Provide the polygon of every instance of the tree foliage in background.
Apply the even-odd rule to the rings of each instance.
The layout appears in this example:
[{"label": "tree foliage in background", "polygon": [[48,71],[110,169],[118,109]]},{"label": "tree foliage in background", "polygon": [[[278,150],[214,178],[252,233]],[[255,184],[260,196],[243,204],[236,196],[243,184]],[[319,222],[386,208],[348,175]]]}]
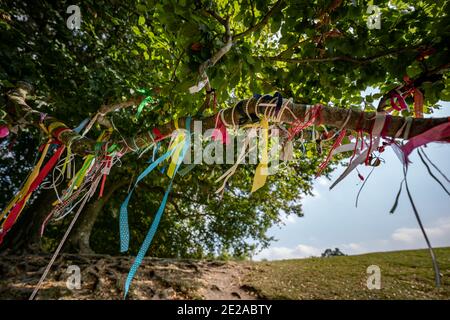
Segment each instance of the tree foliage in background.
[{"label": "tree foliage in background", "polygon": [[[200,81],[199,67],[227,43],[226,25],[228,21],[233,41],[230,51],[206,71],[218,98],[218,108],[223,108],[254,93],[271,93],[278,91],[300,103],[329,103],[337,107],[375,109],[372,103],[384,93],[402,83],[405,75],[413,79],[437,69],[449,69],[449,1],[369,1],[315,0],[277,1],[257,0],[235,1],[79,1],[82,17],[81,29],[71,31],[66,26],[67,8],[71,3],[63,1],[10,1],[0,1],[0,90],[5,93],[21,79],[32,83],[36,91],[31,103],[36,110],[55,116],[74,128],[86,117],[92,117],[101,105],[122,101],[137,95],[138,89],[149,89],[157,104],[146,108],[137,120],[135,108],[123,109],[110,115],[116,129],[115,138],[130,136],[187,115],[200,117],[212,113],[211,109],[204,110],[205,92],[189,95],[188,88]],[[297,145],[296,161],[269,179],[269,184],[254,194],[249,194],[255,166],[241,166],[222,198],[213,192],[220,186],[213,182],[227,169],[226,165],[215,166],[199,165],[186,175],[177,177],[166,211],[151,250],[153,256],[198,257],[213,255],[245,257],[255,250],[267,246],[272,239],[265,234],[268,228],[282,221],[282,215],[302,215],[301,198],[310,192],[314,173],[324,155],[319,153],[314,143],[307,143],[304,149]],[[108,179],[107,189],[119,185],[106,203],[92,203],[91,209],[98,205],[90,245],[97,252],[118,253],[118,210],[131,183],[145,167],[148,154],[140,158],[134,153],[123,157],[120,168],[114,168]],[[25,178],[38,147],[43,141],[37,131],[24,128],[3,142],[0,161],[1,183],[0,208],[4,206]],[[148,176],[138,188],[130,204],[131,250],[136,252],[159,205],[168,179],[158,171]],[[446,71],[437,81],[422,83],[427,113],[432,112],[438,101],[450,99],[450,80]],[[37,212],[47,210],[43,203],[48,199],[40,194],[21,219],[21,227],[36,223]],[[67,220],[51,226],[40,247],[49,250],[59,241]],[[368,4],[376,4],[381,10],[381,29],[368,29]],[[381,93],[363,98],[360,93],[368,87],[380,88]],[[88,134],[94,138],[101,132],[97,126]]]}]

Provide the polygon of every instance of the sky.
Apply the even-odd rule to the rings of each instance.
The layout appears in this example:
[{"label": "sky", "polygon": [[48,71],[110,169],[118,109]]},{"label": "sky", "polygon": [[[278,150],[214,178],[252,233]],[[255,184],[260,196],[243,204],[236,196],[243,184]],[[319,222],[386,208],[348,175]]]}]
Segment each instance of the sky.
[{"label": "sky", "polygon": [[[426,248],[426,244],[418,225],[404,188],[397,208],[394,214],[389,214],[403,177],[402,165],[390,147],[381,155],[386,162],[375,168],[361,193],[357,209],[354,204],[361,182],[355,170],[330,191],[329,188],[333,181],[345,170],[345,166],[339,166],[331,175],[331,181],[323,177],[317,178],[314,184],[313,196],[307,196],[302,200],[304,217],[284,217],[284,225],[270,228],[268,234],[278,240],[255,256],[255,260],[275,260],[319,256],[327,248],[339,248],[343,252],[350,255],[373,252]],[[408,184],[431,243],[433,247],[450,246],[450,198],[429,174],[415,151],[409,156],[412,163],[408,170]],[[450,178],[450,145],[442,143],[431,143],[425,149],[426,154],[446,176]],[[450,103],[440,102],[442,108],[434,113],[433,117],[447,117]],[[372,167],[357,167],[365,178]],[[440,180],[450,189],[450,185],[441,178]]]}]

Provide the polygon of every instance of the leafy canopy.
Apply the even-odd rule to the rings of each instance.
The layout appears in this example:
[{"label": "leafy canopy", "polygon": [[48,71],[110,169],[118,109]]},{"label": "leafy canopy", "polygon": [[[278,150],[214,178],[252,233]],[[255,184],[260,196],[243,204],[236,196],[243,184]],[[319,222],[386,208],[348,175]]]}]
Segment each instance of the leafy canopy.
[{"label": "leafy canopy", "polygon": [[[138,94],[137,89],[146,88],[158,102],[153,108],[145,108],[138,120],[134,108],[123,109],[110,115],[116,128],[115,137],[135,135],[139,132],[187,115],[200,117],[213,111],[202,109],[206,93],[189,94],[188,88],[200,80],[199,67],[225,45],[227,38],[223,22],[228,17],[234,45],[217,63],[205,70],[216,92],[220,109],[255,93],[271,93],[278,91],[300,103],[331,103],[338,107],[365,106],[368,111],[379,95],[361,97],[361,91],[370,86],[386,92],[402,82],[405,75],[415,78],[448,64],[449,22],[450,2],[441,0],[411,1],[392,0],[368,1],[317,0],[273,1],[264,0],[236,1],[115,1],[79,1],[82,17],[81,29],[71,31],[66,26],[66,8],[63,2],[27,1],[0,1],[0,89],[5,92],[20,80],[30,81],[35,87],[36,93],[31,104],[38,110],[54,115],[74,128],[85,117],[93,116],[101,105],[125,100]],[[206,254],[224,254],[247,255],[258,246],[266,246],[270,240],[265,233],[274,223],[280,223],[282,214],[302,215],[300,202],[303,195],[310,193],[313,174],[322,157],[313,144],[307,144],[304,152],[298,147],[296,163],[269,179],[269,183],[254,195],[248,195],[255,166],[247,166],[238,171],[222,200],[212,192],[218,187],[214,182],[227,166],[208,167],[198,166],[186,176],[178,178],[154,246],[153,254],[163,256],[202,256]],[[162,191],[168,180],[156,171],[139,188],[130,208],[133,242],[140,243],[162,196]],[[128,190],[124,187],[105,206],[94,230],[93,245],[97,251],[117,252],[117,211]],[[1,177],[2,189],[11,193],[25,177],[25,169],[33,163],[29,155],[18,163],[2,153],[1,166],[11,174]],[[439,100],[450,100],[450,81],[446,72],[442,79],[433,83],[425,82],[422,86],[428,113]],[[108,183],[134,178],[146,165],[144,159],[130,154],[122,159],[122,167],[114,169]],[[381,9],[381,29],[368,29],[368,4],[376,4]],[[16,146],[21,153],[30,137],[20,140]],[[55,225],[50,237],[56,236],[62,226]],[[30,134],[36,140],[40,135],[31,129]],[[421,54],[427,55],[426,59],[416,59]],[[92,137],[99,133],[93,128]]]}]

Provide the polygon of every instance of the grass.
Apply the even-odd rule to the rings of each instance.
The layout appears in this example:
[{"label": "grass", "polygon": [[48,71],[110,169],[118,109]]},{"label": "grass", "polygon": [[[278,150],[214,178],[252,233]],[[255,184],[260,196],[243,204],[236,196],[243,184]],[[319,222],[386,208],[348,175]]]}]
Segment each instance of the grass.
[{"label": "grass", "polygon": [[[253,271],[246,276],[243,282],[246,287],[254,289],[262,298],[271,299],[450,299],[450,248],[437,248],[435,250],[441,271],[441,288],[435,288],[434,275],[431,259],[428,250],[417,250],[375,253],[351,256],[324,258],[313,258],[252,263]],[[367,285],[368,276],[367,267],[371,265],[378,265],[381,270],[381,289],[368,290]]]}]

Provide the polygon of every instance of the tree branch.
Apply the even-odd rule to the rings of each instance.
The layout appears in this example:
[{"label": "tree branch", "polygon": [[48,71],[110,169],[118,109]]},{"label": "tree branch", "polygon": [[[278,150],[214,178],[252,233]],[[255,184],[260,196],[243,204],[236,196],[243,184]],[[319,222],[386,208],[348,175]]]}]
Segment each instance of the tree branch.
[{"label": "tree branch", "polygon": [[225,26],[226,26],[227,22],[227,19],[225,19],[222,17],[216,12],[212,10],[208,9],[204,9],[205,12],[213,17],[221,24]]},{"label": "tree branch", "polygon": [[313,58],[284,58],[279,55],[271,57],[259,57],[257,58],[272,61],[278,61],[290,63],[296,63],[300,64],[307,63],[326,62],[341,61],[346,61],[358,64],[365,64],[370,63],[387,56],[392,55],[403,53],[409,51],[419,51],[423,49],[423,46],[416,46],[414,47],[409,47],[394,49],[379,53],[372,56],[366,57],[337,56],[335,57]]},{"label": "tree branch", "polygon": [[[33,110],[24,102],[31,87],[19,84],[17,88],[8,94],[9,102],[14,104],[14,105],[21,115],[14,115],[20,118],[24,114],[24,118],[31,124],[37,125],[41,124],[47,129],[51,123],[60,121],[50,116],[46,116],[43,120],[40,112]],[[74,153],[81,155],[92,154],[95,149],[95,141],[86,137],[82,137],[62,123],[58,128],[50,133],[65,145],[70,144]],[[347,129],[354,130],[360,129],[370,134],[374,121],[375,112],[352,111],[346,126]],[[342,126],[346,120],[348,115],[348,109],[324,106],[321,112],[321,116],[322,124],[338,128]],[[436,126],[449,121],[448,117],[442,118],[416,118],[412,120],[412,124],[407,139],[422,133]],[[144,133],[137,136],[136,139],[128,139],[117,142],[123,153],[134,151],[129,146],[135,146],[139,148],[145,148],[154,142],[149,137],[148,133]],[[238,112],[233,108],[229,108],[223,112],[225,123],[238,123],[242,124],[251,122],[245,113]],[[386,131],[386,137],[394,137],[398,130],[404,125],[407,120],[402,117],[392,116],[389,128]],[[252,98],[250,101],[246,100],[241,101],[244,106],[248,103],[248,114],[264,113],[264,106],[256,107],[256,100]],[[293,114],[300,119],[304,118],[309,106],[304,104],[293,104],[291,107]],[[203,131],[215,127],[216,115],[202,119],[202,123]],[[158,128],[162,135],[170,135],[176,129],[174,124],[170,122]],[[281,116],[281,122],[289,123],[295,120],[294,116],[285,111]],[[186,124],[186,118],[178,119],[180,128],[184,128]],[[192,121],[190,130],[193,130],[194,124]],[[252,122],[258,121],[256,116],[256,120],[252,117]],[[63,131],[59,130],[62,127]]]},{"label": "tree branch", "polygon": [[145,97],[141,96],[139,97],[135,97],[123,102],[106,105],[102,105],[99,110],[97,114],[96,121],[97,122],[102,125],[109,128],[113,126],[111,123],[105,116],[109,113],[140,104],[144,98]]},{"label": "tree branch", "polygon": [[442,76],[441,72],[450,68],[450,63],[448,63],[438,67],[434,69],[430,70],[417,78],[410,83],[400,85],[383,95],[383,97],[381,98],[376,111],[380,112],[384,110],[386,103],[390,96],[398,90],[400,90],[406,86],[418,88],[425,82],[435,82],[441,80],[443,76]]}]

